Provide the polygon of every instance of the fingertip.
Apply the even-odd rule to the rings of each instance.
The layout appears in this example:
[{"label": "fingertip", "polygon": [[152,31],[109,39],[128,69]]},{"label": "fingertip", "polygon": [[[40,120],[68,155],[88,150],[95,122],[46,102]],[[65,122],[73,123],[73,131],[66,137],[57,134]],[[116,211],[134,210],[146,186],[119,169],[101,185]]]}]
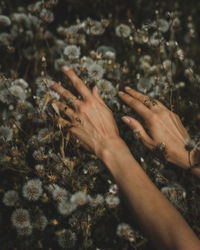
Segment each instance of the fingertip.
[{"label": "fingertip", "polygon": [[127,91],[131,90],[132,89],[128,86],[126,86],[125,89]]},{"label": "fingertip", "polygon": [[130,124],[130,118],[126,116],[124,116],[121,118],[126,124]]},{"label": "fingertip", "polygon": [[65,73],[66,73],[71,69],[69,67],[65,65],[65,66],[62,67],[62,71]]},{"label": "fingertip", "polygon": [[95,85],[92,90],[93,93],[95,94],[99,94],[98,87]]}]

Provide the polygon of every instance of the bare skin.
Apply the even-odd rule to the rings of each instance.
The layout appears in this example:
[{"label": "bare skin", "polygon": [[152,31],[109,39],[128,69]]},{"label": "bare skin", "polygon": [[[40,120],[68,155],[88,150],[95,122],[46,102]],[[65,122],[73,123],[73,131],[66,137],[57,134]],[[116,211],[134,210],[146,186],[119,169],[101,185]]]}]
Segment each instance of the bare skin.
[{"label": "bare skin", "polygon": [[[136,111],[143,119],[148,129],[149,133],[147,133],[141,123],[132,117],[128,116],[121,118],[132,130],[136,130],[140,132],[141,139],[145,146],[152,150],[156,147],[159,143],[164,142],[166,146],[166,160],[182,168],[187,169],[194,164],[193,157],[194,149],[190,154],[190,158],[184,146],[184,142],[189,138],[189,134],[182,124],[182,123],[178,115],[168,110],[163,104],[156,100],[156,104],[150,108],[146,107],[144,104],[148,97],[128,87],[125,88],[126,93],[122,92],[119,92],[119,96],[125,103]],[[200,177],[200,169],[196,168],[192,169],[192,173],[199,177]]]},{"label": "bare skin", "polygon": [[[75,74],[72,70],[65,67],[62,69],[72,82],[73,85],[82,97],[82,102],[56,82],[52,84],[51,88],[63,97],[66,103],[57,101],[56,104],[61,113],[67,116],[69,120],[63,119],[63,125],[69,126],[70,132],[76,136],[83,144],[87,148],[94,152],[106,165],[129,202],[133,216],[137,219],[138,223],[143,231],[152,242],[156,249],[175,249],[186,250],[190,249],[195,250],[200,249],[200,242],[194,233],[179,213],[159,191],[151,181],[134,158],[124,141],[120,138],[117,126],[110,109],[105,104],[98,93],[96,86],[90,91],[80,79]],[[137,129],[139,128],[142,135],[146,136],[144,140],[149,139],[139,123],[137,123]],[[134,98],[140,107],[145,106]],[[127,96],[123,95],[128,104],[128,99],[131,95]],[[71,108],[65,104],[70,101],[72,107]],[[138,108],[133,105],[134,101],[131,101],[132,108]],[[175,157],[171,156],[170,160],[174,161]],[[136,128],[133,124],[129,126],[134,129]],[[140,114],[145,116],[145,112]],[[164,136],[164,133],[160,135]]]}]

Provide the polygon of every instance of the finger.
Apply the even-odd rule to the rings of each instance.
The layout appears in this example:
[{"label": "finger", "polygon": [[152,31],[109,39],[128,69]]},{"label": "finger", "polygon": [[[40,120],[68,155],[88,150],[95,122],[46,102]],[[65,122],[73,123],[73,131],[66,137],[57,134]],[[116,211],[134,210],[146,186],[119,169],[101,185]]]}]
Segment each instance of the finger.
[{"label": "finger", "polygon": [[103,100],[99,94],[97,86],[94,86],[92,90],[92,94],[96,97],[98,101],[104,105],[105,105],[104,101]]},{"label": "finger", "polygon": [[75,117],[75,113],[74,113],[73,109],[72,109],[62,102],[58,101],[55,102],[59,110],[60,111],[64,114],[68,116],[72,122],[73,120],[74,122]]},{"label": "finger", "polygon": [[120,98],[129,106],[133,108],[144,120],[149,120],[149,119],[153,113],[153,112],[137,99],[134,98],[128,94],[125,93],[120,91],[119,94],[118,92]]},{"label": "finger", "polygon": [[79,100],[69,91],[63,87],[59,84],[55,82],[51,85],[51,88],[56,92],[63,98],[67,101],[66,102],[76,108],[80,103],[80,100]]},{"label": "finger", "polygon": [[154,147],[154,143],[152,139],[150,137],[146,132],[141,124],[142,123],[140,123],[135,119],[129,116],[125,116],[123,117],[122,118],[122,119],[132,130],[136,132],[138,131],[139,135],[139,137],[142,141],[145,146],[152,150]]},{"label": "finger", "polygon": [[[149,97],[135,90],[130,88],[131,87],[125,87],[125,91],[130,95],[143,103],[145,102],[145,100]],[[167,109],[160,101],[156,100],[156,102],[159,106],[160,107]]]},{"label": "finger", "polygon": [[67,127],[72,127],[72,126],[71,122],[68,121],[59,116],[55,115],[54,115],[53,119],[57,126],[61,129]]},{"label": "finger", "polygon": [[79,93],[83,98],[85,100],[91,97],[92,96],[90,91],[80,78],[76,75],[74,71],[70,69],[66,66],[65,65],[62,69],[65,75],[68,76],[71,81],[73,85]]}]

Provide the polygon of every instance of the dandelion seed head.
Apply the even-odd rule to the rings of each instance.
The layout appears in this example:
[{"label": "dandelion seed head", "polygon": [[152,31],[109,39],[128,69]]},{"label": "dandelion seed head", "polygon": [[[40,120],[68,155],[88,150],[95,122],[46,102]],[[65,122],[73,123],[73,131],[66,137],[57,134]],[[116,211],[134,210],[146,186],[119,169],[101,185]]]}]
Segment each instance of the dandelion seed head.
[{"label": "dandelion seed head", "polygon": [[117,93],[116,89],[112,84],[110,81],[103,79],[101,79],[97,81],[96,86],[97,86],[101,96],[103,97],[101,98],[110,98],[114,97]]},{"label": "dandelion seed head", "polygon": [[80,47],[79,47],[75,45],[69,45],[65,47],[64,52],[64,56],[65,56],[70,60],[78,59],[80,56]]},{"label": "dandelion seed head", "polygon": [[134,232],[130,226],[126,223],[120,223],[117,228],[117,234],[119,237],[123,237],[131,242],[134,242],[135,241],[135,237]]},{"label": "dandelion seed head", "polygon": [[39,164],[38,163],[35,167],[35,171],[36,170],[38,175],[41,177],[43,177],[45,174],[45,169],[43,165]]},{"label": "dandelion seed head", "polygon": [[55,184],[53,184],[51,189],[52,195],[54,200],[59,201],[63,200],[67,200],[69,196],[69,193],[66,189],[62,188],[59,186]]},{"label": "dandelion seed head", "polygon": [[91,79],[96,81],[101,79],[103,76],[105,72],[105,71],[99,64],[95,63],[94,63],[88,66],[88,74]]},{"label": "dandelion seed head", "polygon": [[183,201],[184,200],[186,196],[186,192],[184,188],[180,185],[176,183],[174,183],[172,184],[161,188],[161,191],[169,201],[171,201],[174,205],[179,207],[180,203],[180,201]]},{"label": "dandelion seed head", "polygon": [[158,29],[159,31],[164,33],[168,31],[169,27],[170,24],[165,20],[163,19],[158,19],[157,21]]},{"label": "dandelion seed head", "polygon": [[65,200],[61,200],[58,204],[58,212],[62,215],[67,216],[71,214],[75,209],[76,211],[77,206],[76,204]]},{"label": "dandelion seed head", "polygon": [[9,92],[14,96],[19,99],[19,100],[24,102],[26,98],[26,94],[23,88],[17,85],[13,86],[12,85],[9,89]]},{"label": "dandelion seed head", "polygon": [[109,189],[109,193],[113,195],[117,194],[118,190],[118,186],[116,184],[112,184]]},{"label": "dandelion seed head", "polygon": [[25,13],[15,13],[13,14],[12,15],[12,21],[16,21],[15,22],[25,26],[28,27],[30,26],[30,21],[28,17]]},{"label": "dandelion seed head", "polygon": [[116,52],[114,48],[109,46],[101,46],[97,48],[97,52],[98,54],[102,54],[103,58],[110,59],[114,60],[116,56]]},{"label": "dandelion seed head", "polygon": [[93,25],[90,30],[90,33],[93,35],[102,35],[104,33],[105,29],[102,25],[101,22],[97,21],[94,21]]},{"label": "dandelion seed head", "polygon": [[85,192],[79,191],[75,193],[71,196],[70,200],[71,202],[76,204],[77,206],[81,206],[86,204],[88,202],[88,198],[87,194],[83,193]]},{"label": "dandelion seed head", "polygon": [[3,203],[7,206],[15,206],[16,202],[19,200],[19,196],[17,191],[13,190],[9,190],[7,191],[6,191],[3,197]]},{"label": "dandelion seed head", "polygon": [[120,201],[119,197],[111,195],[109,197],[108,195],[105,199],[105,201],[109,208],[114,208],[119,205]]},{"label": "dandelion seed head", "polygon": [[13,136],[13,130],[11,128],[4,126],[0,126],[0,139],[4,139],[2,140],[7,142],[12,140]]},{"label": "dandelion seed head", "polygon": [[22,228],[26,227],[30,225],[30,216],[28,210],[20,208],[19,208],[15,210],[14,211],[11,216],[11,220],[13,225],[17,228]]},{"label": "dandelion seed head", "polygon": [[37,217],[34,224],[34,227],[41,231],[44,231],[47,225],[48,225],[48,221],[45,215],[41,215]]},{"label": "dandelion seed head", "polygon": [[32,179],[28,181],[24,184],[22,191],[23,195],[26,199],[31,201],[35,201],[39,199],[43,192],[42,186],[42,182],[38,179]]},{"label": "dandelion seed head", "polygon": [[26,226],[21,228],[17,228],[17,234],[20,236],[30,236],[32,233],[33,229],[31,224],[30,224]]},{"label": "dandelion seed head", "polygon": [[0,15],[0,26],[6,27],[11,25],[11,21],[9,17],[4,15]]},{"label": "dandelion seed head", "polygon": [[137,84],[137,89],[142,92],[145,93],[146,93],[151,89],[152,85],[152,83],[149,78],[147,78],[143,77],[142,79],[141,77]]},{"label": "dandelion seed head", "polygon": [[119,37],[127,38],[131,33],[131,30],[129,26],[124,24],[121,24],[117,26],[115,30],[116,35]]},{"label": "dandelion seed head", "polygon": [[54,15],[51,11],[46,9],[47,8],[42,8],[44,9],[41,9],[39,14],[41,19],[42,19],[43,22],[50,23],[54,21]]},{"label": "dandelion seed head", "polygon": [[90,201],[89,201],[92,207],[95,207],[104,203],[104,197],[102,195],[98,194],[97,194],[95,198],[90,199]]},{"label": "dandelion seed head", "polygon": [[76,234],[69,229],[65,230],[61,233],[58,236],[58,244],[64,249],[72,249],[73,247],[73,250],[77,240],[77,238]]},{"label": "dandelion seed head", "polygon": [[17,85],[23,89],[29,88],[28,87],[29,85],[24,79],[20,78],[19,79],[15,79],[11,84],[12,86],[16,86]]}]

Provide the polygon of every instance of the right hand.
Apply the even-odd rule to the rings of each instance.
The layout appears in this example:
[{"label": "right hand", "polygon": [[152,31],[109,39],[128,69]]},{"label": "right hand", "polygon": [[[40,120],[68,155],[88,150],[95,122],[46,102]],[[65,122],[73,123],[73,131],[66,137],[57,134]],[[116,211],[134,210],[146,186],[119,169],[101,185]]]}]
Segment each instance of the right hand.
[{"label": "right hand", "polygon": [[128,116],[123,117],[122,119],[131,129],[135,131],[139,131],[140,138],[144,145],[153,151],[160,143],[164,143],[165,147],[165,158],[166,160],[183,168],[190,168],[190,158],[193,165],[192,156],[192,151],[191,153],[191,157],[189,157],[188,151],[186,151],[184,143],[189,137],[188,133],[184,127],[178,115],[172,112],[166,108],[163,104],[156,100],[150,101],[148,97],[130,88],[125,88],[126,93],[122,92],[119,92],[119,96],[125,103],[136,111],[143,119],[148,129],[148,134],[145,130],[141,123],[132,117]]},{"label": "right hand", "polygon": [[[74,87],[81,96],[83,100],[80,100],[75,96],[68,90],[64,88],[59,84],[54,81],[50,88],[57,92],[63,99],[63,101],[55,101],[54,103],[57,107],[61,113],[63,117],[62,121],[65,125],[69,127],[69,131],[78,139],[85,148],[91,151],[101,158],[105,149],[111,145],[114,146],[116,142],[121,141],[117,125],[114,119],[112,111],[108,108],[99,94],[96,86],[90,91],[81,79],[70,69],[66,67],[63,67],[63,71],[65,74],[71,81]],[[71,104],[69,107],[69,100]]]}]

